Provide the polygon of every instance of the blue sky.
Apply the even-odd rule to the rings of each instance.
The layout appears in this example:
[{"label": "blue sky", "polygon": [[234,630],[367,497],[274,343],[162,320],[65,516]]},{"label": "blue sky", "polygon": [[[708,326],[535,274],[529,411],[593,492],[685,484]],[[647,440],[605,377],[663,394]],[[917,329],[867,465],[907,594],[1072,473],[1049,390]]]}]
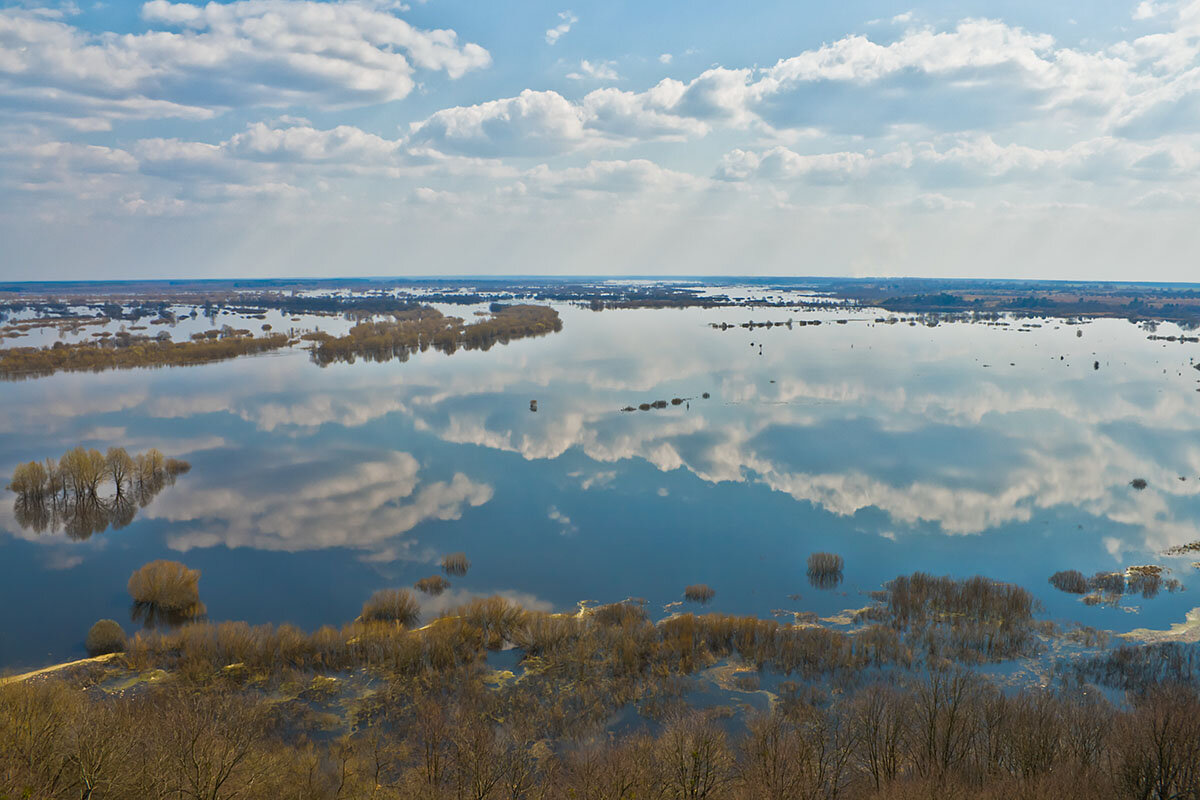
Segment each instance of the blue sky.
[{"label": "blue sky", "polygon": [[898,275],[1195,280],[1200,210],[1200,2],[820,3],[540,2],[240,0],[202,5],[164,0],[84,3],[0,5],[0,279],[345,275],[634,274]]}]

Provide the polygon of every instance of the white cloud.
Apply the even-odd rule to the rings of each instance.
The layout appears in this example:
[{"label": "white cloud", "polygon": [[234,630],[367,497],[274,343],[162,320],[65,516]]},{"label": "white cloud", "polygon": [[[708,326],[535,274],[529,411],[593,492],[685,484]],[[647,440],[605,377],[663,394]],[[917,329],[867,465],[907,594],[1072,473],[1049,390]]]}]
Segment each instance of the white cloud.
[{"label": "white cloud", "polygon": [[914,211],[931,213],[955,210],[973,209],[976,205],[970,201],[955,199],[939,193],[924,193],[916,196],[906,205]]},{"label": "white cloud", "polygon": [[552,155],[593,147],[656,139],[677,140],[707,132],[706,123],[674,114],[672,110],[682,96],[682,85],[672,81],[665,81],[642,94],[612,89],[595,89],[576,104],[554,91],[525,90],[519,96],[441,110],[421,122],[413,123],[409,142],[415,146],[427,146],[441,152],[493,157],[506,156]]},{"label": "white cloud", "polygon": [[86,129],[107,128],[113,120],[163,117],[206,118],[218,110],[241,106],[283,106],[304,102],[335,106],[384,102],[406,97],[414,87],[414,68],[443,71],[453,78],[490,64],[490,54],[475,43],[460,44],[453,30],[419,31],[388,11],[362,3],[267,0],[238,0],[201,6],[152,0],[141,8],[150,31],[119,36],[91,34],[64,22],[17,8],[0,10],[0,101],[31,119],[60,119]]},{"label": "white cloud", "polygon": [[571,193],[600,193],[631,195],[647,192],[668,192],[696,188],[705,182],[689,174],[665,169],[648,160],[635,160],[591,161],[586,166],[553,170],[543,164],[523,174],[520,181],[528,190],[551,195]]},{"label": "white cloud", "polygon": [[547,43],[552,46],[564,35],[569,32],[578,19],[570,10],[559,12],[558,16],[561,22],[545,32],[545,39]]},{"label": "white cloud", "polygon": [[427,482],[420,478],[420,464],[408,453],[393,453],[386,457],[351,461],[328,454],[311,457],[306,462],[259,465],[262,471],[250,481],[221,481],[221,486],[203,487],[196,480],[182,481],[144,512],[147,517],[166,519],[174,524],[167,544],[180,551],[220,545],[292,552],[339,547],[382,553],[391,558],[406,557],[414,542],[401,536],[426,521],[459,519],[465,508],[483,505],[492,498],[493,489],[458,472],[448,481]]},{"label": "white cloud", "polygon": [[671,53],[663,53],[658,56],[658,61],[663,64],[669,64],[673,61],[673,57]]},{"label": "white cloud", "polygon": [[974,184],[1016,180],[1116,182],[1123,179],[1164,180],[1194,175],[1200,165],[1200,156],[1192,146],[1179,141],[1166,141],[1153,145],[1130,142],[1109,136],[1077,142],[1064,149],[1041,149],[1018,144],[1001,145],[988,135],[906,143],[891,152],[858,151],[800,154],[781,146],[762,151],[732,150],[723,157],[715,176],[728,181],[755,179],[783,181],[801,180],[813,183],[843,183],[853,181],[887,181],[905,178],[928,184]]},{"label": "white cloud", "polygon": [[578,528],[572,522],[570,518],[555,506],[551,506],[547,511],[547,515],[550,520],[561,526],[561,534],[565,536],[573,535],[578,532]]},{"label": "white cloud", "polygon": [[1167,7],[1167,3],[1159,2],[1154,2],[1151,0],[1142,0],[1136,8],[1133,14],[1133,19],[1138,20],[1145,20],[1153,18],[1163,13]]},{"label": "white cloud", "polygon": [[620,78],[615,69],[616,63],[612,61],[591,62],[585,59],[580,61],[580,71],[568,73],[566,77],[573,80],[585,80],[606,82],[619,80]]}]

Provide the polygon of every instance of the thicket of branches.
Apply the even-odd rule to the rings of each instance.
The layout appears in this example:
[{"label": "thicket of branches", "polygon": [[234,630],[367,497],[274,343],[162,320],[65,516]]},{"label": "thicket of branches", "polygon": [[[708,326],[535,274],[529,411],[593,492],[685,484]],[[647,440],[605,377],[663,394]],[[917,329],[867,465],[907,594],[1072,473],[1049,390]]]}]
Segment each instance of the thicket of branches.
[{"label": "thicket of branches", "polygon": [[[715,800],[818,798],[1048,798],[1194,798],[1200,790],[1200,700],[1193,688],[1177,684],[1144,684],[1120,707],[1073,684],[1009,693],[974,672],[946,667],[889,678],[878,672],[865,682],[831,691],[800,683],[784,683],[770,709],[734,720],[722,709],[689,707],[686,682],[654,673],[640,679],[638,700],[646,724],[610,731],[611,688],[580,654],[557,657],[554,649],[573,646],[562,639],[517,680],[499,680],[481,662],[432,662],[428,668],[385,670],[369,692],[346,693],[345,679],[296,674],[286,692],[263,689],[251,664],[237,663],[214,674],[182,670],[129,691],[88,690],[53,681],[0,685],[0,797],[76,798],[244,798],[490,800],[573,798],[704,798]],[[277,633],[278,658],[288,658],[288,634]],[[631,623],[633,615],[616,611],[604,625]],[[487,637],[473,622],[458,621],[479,636]]]}]

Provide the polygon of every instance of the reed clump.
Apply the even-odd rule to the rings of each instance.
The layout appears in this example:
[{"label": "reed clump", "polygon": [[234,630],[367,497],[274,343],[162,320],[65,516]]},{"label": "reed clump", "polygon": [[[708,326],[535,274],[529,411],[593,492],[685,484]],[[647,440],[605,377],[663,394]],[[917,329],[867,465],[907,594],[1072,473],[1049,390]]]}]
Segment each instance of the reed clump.
[{"label": "reed clump", "polygon": [[468,571],[471,565],[465,553],[459,552],[445,555],[440,562],[443,570],[447,575],[460,576],[465,575]]},{"label": "reed clump", "polygon": [[840,584],[843,578],[844,560],[840,555],[823,552],[818,552],[810,555],[807,560],[807,574],[810,584],[817,588],[827,589],[835,587]]},{"label": "reed clump", "polygon": [[363,605],[361,619],[366,622],[381,622],[392,623],[409,628],[416,625],[420,617],[420,605],[412,592],[406,589],[383,589],[374,593]]},{"label": "reed clump", "polygon": [[695,584],[685,587],[684,596],[687,601],[705,604],[709,603],[715,596],[715,590],[706,584]]}]

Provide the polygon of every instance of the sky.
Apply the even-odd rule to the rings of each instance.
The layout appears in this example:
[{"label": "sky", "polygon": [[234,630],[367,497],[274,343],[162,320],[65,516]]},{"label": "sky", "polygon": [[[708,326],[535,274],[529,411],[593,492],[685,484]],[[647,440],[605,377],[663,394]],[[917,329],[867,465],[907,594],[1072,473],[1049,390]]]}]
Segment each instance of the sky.
[{"label": "sky", "polygon": [[749,4],[630,0],[544,2],[245,0],[199,4],[169,0],[0,3],[0,280],[432,275],[779,275],[979,277],[1200,281],[1200,0],[933,2],[916,6],[871,0],[841,3],[764,0]]}]

